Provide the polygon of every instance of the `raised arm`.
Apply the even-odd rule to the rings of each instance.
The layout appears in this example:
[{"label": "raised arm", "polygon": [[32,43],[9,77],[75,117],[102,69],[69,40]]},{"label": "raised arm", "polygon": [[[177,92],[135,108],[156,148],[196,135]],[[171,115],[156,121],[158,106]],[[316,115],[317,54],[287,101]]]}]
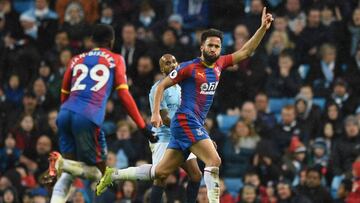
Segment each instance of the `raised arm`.
[{"label": "raised arm", "polygon": [[162,80],[157,87],[155,92],[154,101],[154,106],[151,118],[151,122],[153,126],[157,128],[163,125],[162,116],[161,118],[160,111],[160,104],[161,100],[163,97],[164,90],[169,87],[175,84],[175,82],[168,76]]},{"label": "raised arm", "polygon": [[262,18],[261,20],[262,22],[260,27],[256,32],[241,49],[237,51],[232,54],[233,60],[233,64],[237,64],[238,63],[244,59],[248,58],[254,51],[258,46],[264,36],[266,32],[270,27],[273,20],[274,20],[271,14],[267,13],[266,12],[266,7],[264,7],[262,13]]}]

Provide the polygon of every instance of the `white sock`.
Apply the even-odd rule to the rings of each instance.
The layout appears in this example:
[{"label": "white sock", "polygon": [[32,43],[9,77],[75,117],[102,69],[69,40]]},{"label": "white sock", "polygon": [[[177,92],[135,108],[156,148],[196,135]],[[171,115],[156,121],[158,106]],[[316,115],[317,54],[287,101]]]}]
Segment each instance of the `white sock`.
[{"label": "white sock", "polygon": [[155,171],[156,165],[146,164],[136,167],[131,167],[124,169],[119,169],[115,171],[114,172],[111,177],[113,181],[118,180],[153,180],[155,176]]},{"label": "white sock", "polygon": [[209,203],[219,203],[220,190],[219,183],[219,167],[205,167],[204,170],[204,179],[207,189],[207,194],[209,201]]},{"label": "white sock", "polygon": [[89,166],[82,162],[66,159],[64,159],[63,162],[63,169],[64,171],[69,173],[74,176],[77,177],[85,178],[93,181],[97,181],[100,180],[102,175],[99,169],[95,166]]},{"label": "white sock", "polygon": [[68,197],[67,196],[69,192],[70,187],[74,179],[71,175],[65,172],[63,172],[60,177],[57,181],[54,187],[50,203],[65,203]]}]

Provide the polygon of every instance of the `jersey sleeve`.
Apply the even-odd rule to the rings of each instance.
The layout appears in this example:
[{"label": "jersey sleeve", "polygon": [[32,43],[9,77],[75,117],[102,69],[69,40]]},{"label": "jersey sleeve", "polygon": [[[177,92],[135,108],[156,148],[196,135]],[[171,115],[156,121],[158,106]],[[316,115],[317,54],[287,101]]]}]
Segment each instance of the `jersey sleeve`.
[{"label": "jersey sleeve", "polygon": [[[156,90],[159,83],[158,81],[151,89],[149,95],[149,100],[151,111],[151,112],[153,111],[154,103],[154,99]],[[167,105],[166,101],[167,93],[169,91],[165,90],[163,94],[163,97],[160,104],[160,110],[167,109]]]},{"label": "jersey sleeve", "polygon": [[218,66],[223,70],[224,70],[228,67],[233,65],[233,61],[232,54],[228,54],[228,55],[221,56],[217,61]]},{"label": "jersey sleeve", "polygon": [[123,89],[128,89],[126,73],[126,68],[125,63],[123,57],[118,55],[118,56],[115,67],[115,88],[116,90]]},{"label": "jersey sleeve", "polygon": [[69,65],[73,62],[72,61],[71,59],[68,65],[64,74],[64,75],[62,83],[61,92],[61,103],[64,103],[66,101],[70,94],[71,90],[72,72],[71,66]]},{"label": "jersey sleeve", "polygon": [[191,76],[191,72],[192,70],[191,66],[187,65],[188,66],[183,66],[180,64],[176,69],[171,72],[170,72],[169,76],[172,81],[176,84],[185,79]]}]

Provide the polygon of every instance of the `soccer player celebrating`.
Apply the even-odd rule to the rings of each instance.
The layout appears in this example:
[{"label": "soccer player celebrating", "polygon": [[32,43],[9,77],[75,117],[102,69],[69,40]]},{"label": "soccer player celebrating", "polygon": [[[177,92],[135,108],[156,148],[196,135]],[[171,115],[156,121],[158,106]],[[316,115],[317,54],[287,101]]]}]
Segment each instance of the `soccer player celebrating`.
[{"label": "soccer player celebrating", "polygon": [[114,42],[114,31],[112,27],[107,25],[99,24],[94,27],[92,38],[97,47],[88,52],[83,53],[73,57],[68,66],[64,76],[61,92],[61,99],[62,105],[57,120],[61,155],[57,152],[51,152],[49,159],[49,177],[55,177],[61,175],[54,187],[51,202],[61,203],[66,201],[66,197],[74,177],[79,177],[86,178],[93,181],[98,181],[105,170],[105,163],[107,147],[104,134],[100,129],[104,119],[106,103],[114,87],[117,91],[120,99],[124,107],[145,136],[152,142],[157,142],[157,137],[153,135],[151,131],[146,128],[146,124],[141,116],[133,99],[129,92],[125,72],[126,68],[123,58],[119,55],[111,52]]},{"label": "soccer player celebrating", "polygon": [[[157,143],[151,144],[152,154],[152,165],[158,164],[164,155],[169,142],[171,137],[170,124],[171,119],[180,105],[181,95],[181,89],[179,85],[176,84],[164,90],[163,98],[160,104],[160,114],[163,121],[163,125],[158,128],[154,128],[152,129],[156,134],[159,138],[159,140]],[[187,157],[187,161],[181,167],[186,171],[190,178],[189,183],[187,187],[187,199],[186,197],[188,203],[195,203],[201,179],[201,172],[197,163],[196,156],[192,153]],[[159,60],[160,70],[166,77],[178,64],[175,57],[169,54],[165,54]],[[154,185],[151,191],[151,203],[161,202],[163,191],[165,184],[163,179],[154,179]],[[157,81],[153,86],[150,91],[149,98],[151,109],[152,111],[154,108],[154,97],[156,89],[160,82],[161,81]]]},{"label": "soccer player celebrating", "polygon": [[220,191],[219,184],[219,168],[221,160],[212,142],[203,126],[206,116],[211,105],[222,70],[250,56],[257,47],[268,29],[269,29],[273,20],[272,14],[266,14],[266,8],[262,10],[261,25],[254,35],[240,50],[228,55],[220,56],[223,35],[220,31],[213,29],[203,32],[201,38],[201,57],[195,59],[181,64],[174,70],[167,77],[161,81],[156,90],[151,120],[154,127],[159,127],[164,123],[160,114],[160,104],[165,89],[178,83],[182,89],[181,98],[181,104],[171,121],[171,138],[168,147],[162,160],[156,165],[147,164],[137,167],[131,167],[126,169],[118,170],[111,168],[107,168],[105,173],[96,189],[97,196],[105,191],[106,187],[116,180],[132,179],[133,180],[141,180],[164,179],[181,165],[186,157],[192,152],[205,163],[204,175],[204,179],[207,189],[207,195],[210,203],[218,203]]}]

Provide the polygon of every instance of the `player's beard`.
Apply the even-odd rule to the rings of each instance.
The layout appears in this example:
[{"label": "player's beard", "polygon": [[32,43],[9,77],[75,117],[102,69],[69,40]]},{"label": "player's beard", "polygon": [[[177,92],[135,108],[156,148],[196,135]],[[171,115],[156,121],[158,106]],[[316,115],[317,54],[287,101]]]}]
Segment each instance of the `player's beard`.
[{"label": "player's beard", "polygon": [[205,60],[205,61],[207,64],[211,64],[215,63],[220,56],[220,54],[218,55],[213,56],[209,54],[205,51],[203,51],[203,56]]}]

